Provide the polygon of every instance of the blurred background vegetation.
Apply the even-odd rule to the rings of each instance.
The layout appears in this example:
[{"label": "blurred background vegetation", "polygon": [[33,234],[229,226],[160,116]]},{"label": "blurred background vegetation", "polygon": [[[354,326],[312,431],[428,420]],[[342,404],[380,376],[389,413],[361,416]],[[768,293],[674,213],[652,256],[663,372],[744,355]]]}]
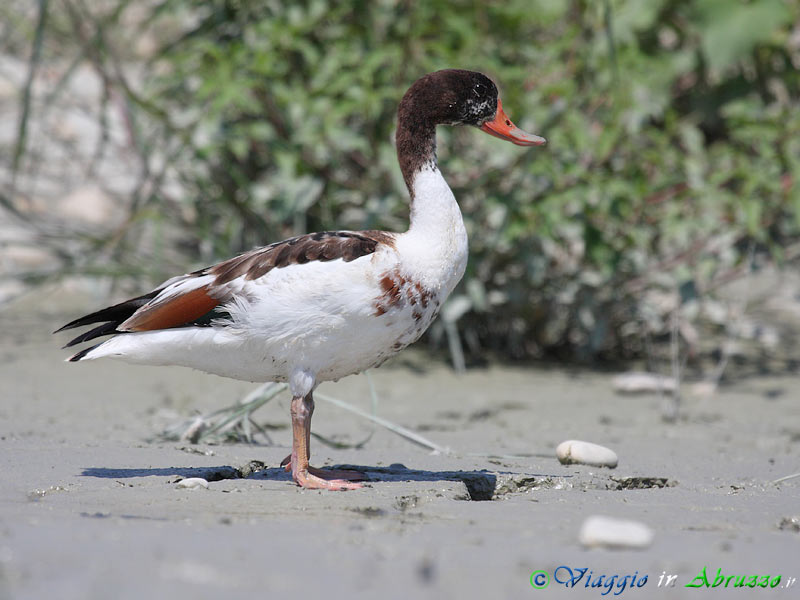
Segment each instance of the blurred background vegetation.
[{"label": "blurred background vegetation", "polygon": [[[410,83],[426,72],[454,66],[482,71],[498,82],[506,111],[520,127],[548,138],[545,149],[522,150],[466,128],[439,130],[439,163],[464,211],[471,242],[468,272],[428,337],[432,346],[448,349],[456,367],[491,353],[514,358],[553,356],[584,360],[698,356],[722,352],[721,340],[747,336],[768,351],[772,338],[759,342],[763,329],[740,327],[748,301],[721,295],[726,286],[766,268],[790,269],[800,253],[800,3],[787,0],[570,0],[438,1],[102,0],[11,0],[0,8],[0,51],[20,62],[11,129],[2,138],[4,216],[32,231],[35,245],[51,249],[52,261],[13,275],[31,283],[80,273],[113,279],[127,292],[280,238],[317,229],[407,228],[407,198],[392,144],[397,103]],[[58,218],[35,202],[43,169],[69,163],[69,186],[92,179],[115,203],[116,217],[93,225]],[[54,158],[47,154],[59,135],[33,126],[74,94],[88,72],[99,84],[82,116],[93,132],[90,151],[76,165],[74,146]],[[122,173],[97,166],[112,154],[126,165]]]}]

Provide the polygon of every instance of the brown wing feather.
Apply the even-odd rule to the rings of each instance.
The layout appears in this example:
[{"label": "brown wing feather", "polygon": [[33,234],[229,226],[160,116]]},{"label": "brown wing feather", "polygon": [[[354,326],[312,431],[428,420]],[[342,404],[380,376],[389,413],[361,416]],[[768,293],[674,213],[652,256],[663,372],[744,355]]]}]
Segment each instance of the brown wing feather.
[{"label": "brown wing feather", "polygon": [[219,305],[220,300],[211,297],[208,293],[207,285],[181,294],[162,302],[144,306],[118,327],[118,331],[147,331],[170,328],[188,324],[202,317]]},{"label": "brown wing feather", "polygon": [[349,262],[366,255],[373,254],[381,243],[394,248],[395,236],[390,233],[372,230],[359,232],[339,231],[314,233],[292,238],[253,250],[212,266],[184,276],[190,278],[211,275],[215,277],[208,285],[190,290],[161,301],[155,301],[163,286],[150,293],[71,322],[62,329],[77,327],[93,323],[109,322],[74,339],[69,345],[111,334],[138,331],[146,331],[204,324],[203,319],[212,311],[230,298],[230,291],[224,289],[224,285],[239,278],[250,280],[259,279],[273,269],[316,261],[329,261],[339,259]]},{"label": "brown wing feather", "polygon": [[311,261],[329,261],[342,258],[346,263],[374,252],[379,244],[394,245],[394,235],[379,231],[352,232],[344,231],[314,233],[292,238],[248,252],[203,270],[198,273],[216,275],[214,285],[222,285],[240,277],[249,280],[258,279],[274,268],[279,268],[295,264],[304,264]]}]

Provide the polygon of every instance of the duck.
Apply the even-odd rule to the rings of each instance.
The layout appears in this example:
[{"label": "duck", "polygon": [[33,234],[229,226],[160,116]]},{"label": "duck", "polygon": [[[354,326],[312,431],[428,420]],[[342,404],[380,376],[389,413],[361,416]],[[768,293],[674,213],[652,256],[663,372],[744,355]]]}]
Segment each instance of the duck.
[{"label": "duck", "polygon": [[309,489],[350,490],[362,487],[362,472],[320,469],[309,466],[311,421],[315,409],[313,394],[318,385],[376,367],[421,337],[464,274],[468,255],[467,233],[460,208],[437,163],[436,134],[437,125],[467,125],[519,146],[541,146],[547,140],[519,129],[504,112],[496,84],[483,73],[459,69],[447,69],[426,74],[414,82],[401,99],[397,113],[396,144],[398,162],[410,199],[410,226],[404,233],[381,231],[326,231],[301,235],[251,250],[217,264],[168,279],[151,291],[71,321],[56,331],[94,326],[68,342],[64,348],[105,337],[65,359],[73,363],[108,358],[146,365],[177,365],[247,382],[286,382],[291,393],[292,451],[281,464],[298,486]]}]

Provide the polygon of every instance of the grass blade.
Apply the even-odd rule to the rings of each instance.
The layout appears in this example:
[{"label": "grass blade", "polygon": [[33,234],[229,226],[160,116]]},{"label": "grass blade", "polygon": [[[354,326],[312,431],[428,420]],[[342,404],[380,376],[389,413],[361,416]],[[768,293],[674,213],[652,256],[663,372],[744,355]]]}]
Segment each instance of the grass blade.
[{"label": "grass blade", "polygon": [[448,455],[451,454],[450,449],[439,445],[416,433],[402,426],[381,417],[367,413],[359,408],[339,399],[325,395],[316,393],[314,399],[320,399],[364,418],[386,429],[419,445],[440,453]]}]

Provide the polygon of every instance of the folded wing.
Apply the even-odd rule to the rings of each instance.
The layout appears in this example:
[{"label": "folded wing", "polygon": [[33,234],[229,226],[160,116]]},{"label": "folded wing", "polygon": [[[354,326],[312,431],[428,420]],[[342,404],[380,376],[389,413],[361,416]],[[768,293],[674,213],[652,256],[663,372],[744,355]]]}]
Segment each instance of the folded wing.
[{"label": "folded wing", "polygon": [[[315,233],[296,237],[253,250],[207,268],[170,279],[148,293],[90,314],[70,322],[56,331],[75,328],[97,323],[102,324],[70,340],[65,348],[103,336],[131,332],[149,331],[179,327],[222,325],[227,314],[223,307],[225,303],[244,293],[246,283],[260,279],[272,270],[295,264],[303,264],[314,261],[330,261],[340,259],[346,262],[374,253],[380,244],[394,245],[394,235],[379,231],[350,232],[346,231]],[[72,359],[79,359],[81,353]]]}]

